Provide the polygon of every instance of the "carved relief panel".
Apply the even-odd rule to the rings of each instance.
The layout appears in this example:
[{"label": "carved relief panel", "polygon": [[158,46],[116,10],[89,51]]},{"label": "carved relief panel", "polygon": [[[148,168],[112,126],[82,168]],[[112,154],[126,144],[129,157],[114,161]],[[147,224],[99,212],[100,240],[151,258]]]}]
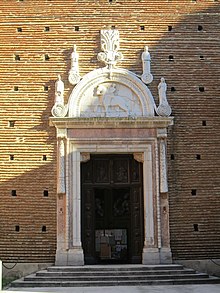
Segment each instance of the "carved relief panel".
[{"label": "carved relief panel", "polygon": [[132,90],[124,85],[114,82],[108,82],[100,84],[95,85],[92,92],[90,87],[84,94],[84,97],[80,107],[80,112],[81,117],[119,117],[138,116],[142,116],[142,111],[140,102],[138,98]]}]

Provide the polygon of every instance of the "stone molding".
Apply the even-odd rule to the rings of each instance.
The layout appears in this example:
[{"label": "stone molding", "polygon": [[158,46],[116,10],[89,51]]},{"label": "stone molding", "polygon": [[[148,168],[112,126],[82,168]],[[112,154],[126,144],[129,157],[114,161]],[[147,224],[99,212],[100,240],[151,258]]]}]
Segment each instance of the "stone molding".
[{"label": "stone molding", "polygon": [[173,125],[173,117],[143,117],[134,119],[130,118],[76,118],[62,118],[50,117],[50,126],[54,126],[58,129],[65,129],[66,130],[72,128],[72,129],[79,128],[157,128],[157,133],[158,137],[166,135],[167,130],[165,129],[169,126]]}]

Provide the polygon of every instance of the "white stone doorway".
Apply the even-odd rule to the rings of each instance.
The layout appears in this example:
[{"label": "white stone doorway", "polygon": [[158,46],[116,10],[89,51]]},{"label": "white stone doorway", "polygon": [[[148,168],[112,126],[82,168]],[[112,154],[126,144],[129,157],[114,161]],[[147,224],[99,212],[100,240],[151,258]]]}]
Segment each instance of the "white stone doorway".
[{"label": "white stone doorway", "polygon": [[57,247],[56,262],[57,265],[84,265],[84,252],[82,246],[81,223],[81,183],[80,170],[81,162],[89,160],[91,154],[132,154],[136,160],[143,163],[144,232],[144,244],[142,254],[142,264],[150,264],[169,263],[172,261],[169,241],[169,214],[166,171],[166,138],[167,126],[173,122],[171,118],[152,117],[154,118],[128,119],[120,118],[114,118],[108,119],[104,118],[82,119],[51,118],[51,122],[57,127],[58,145],[58,221]]}]

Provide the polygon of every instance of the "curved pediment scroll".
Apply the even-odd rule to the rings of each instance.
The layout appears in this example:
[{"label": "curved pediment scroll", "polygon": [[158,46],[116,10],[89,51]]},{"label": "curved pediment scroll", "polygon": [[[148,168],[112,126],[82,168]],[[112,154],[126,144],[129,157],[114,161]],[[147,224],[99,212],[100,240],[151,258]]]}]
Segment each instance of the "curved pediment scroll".
[{"label": "curved pediment scroll", "polygon": [[146,85],[144,85],[136,75],[125,69],[112,69],[110,74],[108,68],[101,68],[88,73],[73,90],[70,96],[68,105],[69,111],[69,117],[143,117],[150,117],[154,116],[155,103],[152,94]]}]

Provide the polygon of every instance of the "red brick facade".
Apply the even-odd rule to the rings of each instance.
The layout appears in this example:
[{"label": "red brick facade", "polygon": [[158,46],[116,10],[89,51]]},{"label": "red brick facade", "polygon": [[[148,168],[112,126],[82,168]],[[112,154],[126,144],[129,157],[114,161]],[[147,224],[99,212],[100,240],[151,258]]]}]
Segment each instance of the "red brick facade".
[{"label": "red brick facade", "polygon": [[54,83],[59,72],[65,84],[65,100],[71,92],[72,88],[68,81],[68,72],[70,68],[70,54],[75,43],[80,56],[80,74],[83,75],[100,66],[97,57],[100,47],[99,31],[104,28],[115,27],[120,31],[120,49],[124,56],[121,66],[138,74],[142,72],[141,55],[144,45],[148,45],[151,55],[151,65],[154,81],[149,87],[156,98],[157,85],[161,76],[165,76],[168,86],[167,96],[175,118],[174,125],[170,129],[168,140],[168,159],[171,247],[174,259],[200,259],[219,258],[220,248],[220,185],[219,181],[220,175],[220,87],[219,83],[220,69],[220,28],[219,24],[220,2],[212,0],[159,1],[139,0],[87,0],[62,0],[2,0],[0,4],[0,69],[1,73],[0,80],[0,182],[0,257],[3,261],[36,262],[54,262],[56,243],[56,142],[55,129],[49,126],[49,119],[54,100]]}]

